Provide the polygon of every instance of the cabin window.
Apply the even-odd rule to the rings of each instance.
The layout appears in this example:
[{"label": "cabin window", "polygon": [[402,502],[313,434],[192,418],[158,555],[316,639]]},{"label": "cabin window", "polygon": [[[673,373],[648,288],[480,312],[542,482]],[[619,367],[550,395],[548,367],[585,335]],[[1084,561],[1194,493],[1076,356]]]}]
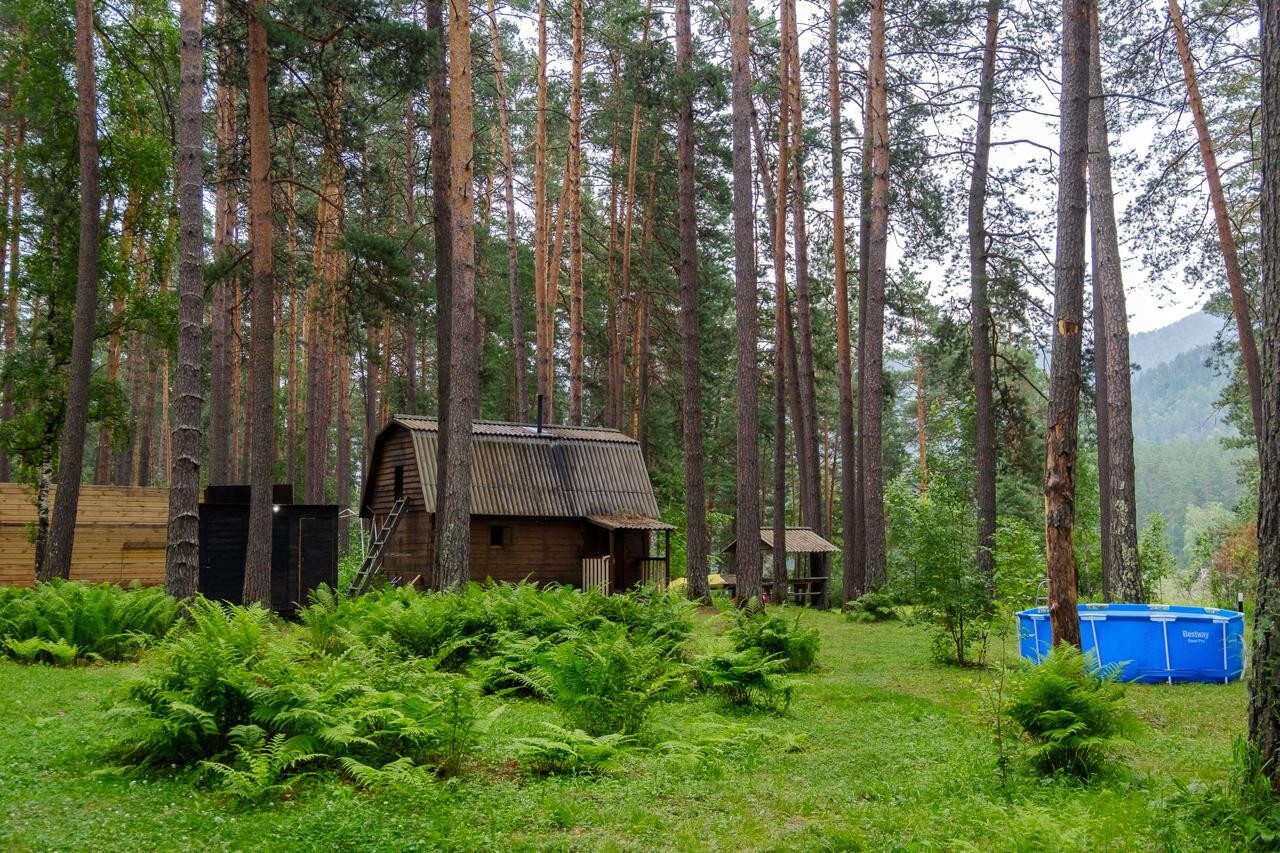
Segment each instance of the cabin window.
[{"label": "cabin window", "polygon": [[509,547],[512,542],[512,536],[513,528],[508,525],[490,525],[489,532],[489,546],[495,548]]},{"label": "cabin window", "polygon": [[397,465],[394,470],[394,499],[398,500],[403,497],[404,483],[404,465]]}]

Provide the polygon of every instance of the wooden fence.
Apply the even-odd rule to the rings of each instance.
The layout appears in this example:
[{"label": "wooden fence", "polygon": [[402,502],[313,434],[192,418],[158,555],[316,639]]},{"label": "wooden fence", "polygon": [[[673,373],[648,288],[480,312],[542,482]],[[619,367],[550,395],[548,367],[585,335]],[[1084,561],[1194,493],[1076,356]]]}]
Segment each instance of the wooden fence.
[{"label": "wooden fence", "polygon": [[607,595],[611,592],[610,575],[610,556],[595,558],[587,558],[582,560],[583,577],[582,582],[582,589],[586,591],[594,588],[603,594]]},{"label": "wooden fence", "polygon": [[[136,580],[148,586],[163,583],[168,513],[168,489],[95,486],[83,485],[81,489],[77,513],[77,528],[72,558],[71,579],[126,584]],[[33,491],[20,484],[0,483],[0,585],[31,586],[34,581],[35,546],[33,536],[37,517]],[[50,501],[56,500],[56,488]]]}]

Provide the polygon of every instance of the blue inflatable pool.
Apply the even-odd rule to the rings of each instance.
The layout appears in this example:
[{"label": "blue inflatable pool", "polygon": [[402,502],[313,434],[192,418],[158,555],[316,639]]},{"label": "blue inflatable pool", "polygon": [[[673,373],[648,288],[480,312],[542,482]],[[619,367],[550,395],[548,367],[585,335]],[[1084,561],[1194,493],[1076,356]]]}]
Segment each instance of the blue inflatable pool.
[{"label": "blue inflatable pool", "polygon": [[[1226,683],[1241,677],[1244,667],[1244,622],[1242,613],[1214,608],[1151,604],[1080,604],[1079,611],[1083,651],[1094,654],[1102,666],[1119,666],[1121,680],[1153,683],[1183,681]],[[1025,660],[1038,661],[1049,652],[1052,640],[1048,607],[1040,607],[1018,612],[1020,654]]]}]

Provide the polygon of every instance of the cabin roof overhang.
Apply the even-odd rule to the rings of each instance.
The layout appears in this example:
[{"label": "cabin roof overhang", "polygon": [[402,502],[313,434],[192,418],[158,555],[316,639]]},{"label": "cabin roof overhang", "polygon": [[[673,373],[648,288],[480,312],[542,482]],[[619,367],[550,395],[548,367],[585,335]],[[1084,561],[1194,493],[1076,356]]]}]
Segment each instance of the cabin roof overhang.
[{"label": "cabin roof overhang", "polygon": [[[808,527],[786,527],[784,547],[786,553],[802,554],[807,553],[835,553],[840,550],[832,543]],[[761,548],[765,551],[772,551],[774,546],[774,531],[770,528],[762,528],[760,532]],[[726,553],[736,550],[736,539],[722,550]]]}]

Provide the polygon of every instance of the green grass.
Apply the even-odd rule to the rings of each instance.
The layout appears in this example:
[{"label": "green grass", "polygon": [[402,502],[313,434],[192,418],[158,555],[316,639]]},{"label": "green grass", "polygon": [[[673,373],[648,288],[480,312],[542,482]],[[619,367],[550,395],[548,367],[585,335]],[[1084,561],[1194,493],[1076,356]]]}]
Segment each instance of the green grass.
[{"label": "green grass", "polygon": [[[693,716],[705,727],[744,725],[764,729],[766,738],[697,768],[652,755],[634,754],[611,776],[531,778],[518,772],[512,741],[558,719],[551,706],[531,700],[483,700],[510,705],[484,738],[476,760],[459,779],[424,778],[392,790],[362,792],[333,778],[304,779],[294,796],[273,805],[242,809],[185,776],[128,775],[112,771],[104,755],[115,725],[105,714],[111,699],[147,662],[67,668],[0,663],[0,850],[250,849],[667,850],[1068,850],[1229,849],[1231,840],[1197,836],[1164,801],[1175,791],[1172,779],[1218,781],[1229,774],[1232,739],[1246,728],[1244,685],[1130,686],[1127,699],[1144,724],[1127,752],[1131,771],[1089,788],[1036,780],[1020,772],[1006,792],[997,778],[985,689],[992,672],[946,668],[931,662],[926,629],[903,623],[853,624],[835,614],[805,613],[801,623],[821,629],[820,670],[792,677],[796,698],[785,716],[732,713],[710,697],[661,706],[653,716],[676,727]],[[694,645],[704,645],[729,622],[722,617],[701,617]]]}]

